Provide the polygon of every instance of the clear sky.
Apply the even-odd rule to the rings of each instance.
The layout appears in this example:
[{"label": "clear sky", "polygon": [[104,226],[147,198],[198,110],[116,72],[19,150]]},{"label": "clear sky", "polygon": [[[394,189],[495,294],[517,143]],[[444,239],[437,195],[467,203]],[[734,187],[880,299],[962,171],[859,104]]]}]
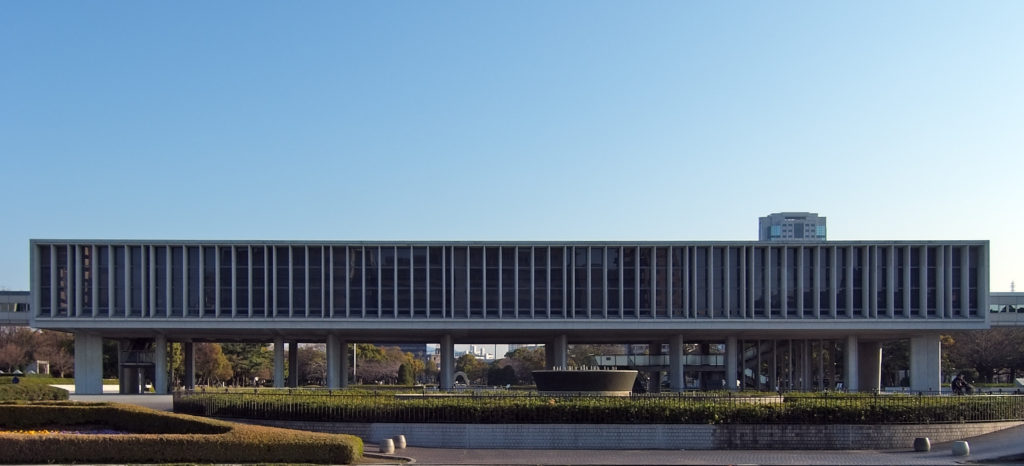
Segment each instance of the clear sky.
[{"label": "clear sky", "polygon": [[729,1],[565,1],[464,2],[229,2],[5,2],[0,5],[0,180],[4,199],[0,235],[0,289],[29,289],[29,238],[444,240],[754,240],[758,216],[780,211],[812,211],[827,216],[830,240],[990,239],[993,291],[1024,287],[1024,1]]}]

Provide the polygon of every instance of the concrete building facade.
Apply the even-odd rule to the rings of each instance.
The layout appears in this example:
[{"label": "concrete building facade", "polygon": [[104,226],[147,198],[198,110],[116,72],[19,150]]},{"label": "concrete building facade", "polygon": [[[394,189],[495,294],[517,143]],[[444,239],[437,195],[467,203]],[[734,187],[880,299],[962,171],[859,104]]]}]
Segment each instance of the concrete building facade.
[{"label": "concrete building facade", "polygon": [[939,390],[939,333],[988,328],[988,243],[984,241],[903,241],[770,243],[756,242],[359,242],[31,240],[32,326],[74,332],[76,389],[80,393],[101,393],[102,339],[117,339],[121,344],[122,391],[132,392],[142,379],[151,377],[158,392],[167,390],[166,343],[183,342],[186,353],[186,385],[193,384],[192,343],[204,341],[274,342],[276,386],[296,383],[284,375],[284,343],[327,343],[328,387],[346,386],[351,342],[439,343],[442,388],[452,387],[454,343],[546,344],[549,367],[566,367],[569,343],[645,343],[656,349],[667,343],[671,389],[684,390],[685,346],[691,344],[725,344],[722,384],[732,390],[749,378],[757,384],[802,389],[829,388],[839,383],[850,391],[878,388],[882,341],[910,339],[912,390]]}]

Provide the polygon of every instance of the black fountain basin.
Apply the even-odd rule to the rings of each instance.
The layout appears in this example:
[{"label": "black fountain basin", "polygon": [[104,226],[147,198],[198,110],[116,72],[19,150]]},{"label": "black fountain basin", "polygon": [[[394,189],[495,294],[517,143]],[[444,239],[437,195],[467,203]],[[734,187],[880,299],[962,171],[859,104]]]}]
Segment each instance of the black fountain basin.
[{"label": "black fountain basin", "polygon": [[625,396],[630,394],[637,376],[638,372],[634,370],[540,370],[532,372],[539,393],[556,395],[569,394],[604,395]]}]

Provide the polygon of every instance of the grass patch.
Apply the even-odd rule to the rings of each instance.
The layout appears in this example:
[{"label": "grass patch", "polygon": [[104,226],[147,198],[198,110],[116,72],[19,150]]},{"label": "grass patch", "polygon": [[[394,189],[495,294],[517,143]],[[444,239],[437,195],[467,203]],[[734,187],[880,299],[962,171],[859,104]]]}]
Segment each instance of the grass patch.
[{"label": "grass patch", "polygon": [[359,438],[347,435],[325,434],[232,423],[199,417],[168,413],[135,406],[103,403],[81,403],[58,402],[54,403],[0,403],[0,430],[27,430],[51,428],[55,426],[97,425],[132,433],[126,434],[48,434],[44,435],[0,433],[0,463],[273,463],[351,464],[362,457],[363,445]]},{"label": "grass patch", "polygon": [[20,379],[19,384],[12,384],[12,377],[4,377],[0,379],[0,402],[5,401],[11,401],[24,400],[28,401],[49,400],[67,400],[69,395],[68,391],[53,387],[45,383],[39,383],[37,378],[30,377],[25,379]]}]

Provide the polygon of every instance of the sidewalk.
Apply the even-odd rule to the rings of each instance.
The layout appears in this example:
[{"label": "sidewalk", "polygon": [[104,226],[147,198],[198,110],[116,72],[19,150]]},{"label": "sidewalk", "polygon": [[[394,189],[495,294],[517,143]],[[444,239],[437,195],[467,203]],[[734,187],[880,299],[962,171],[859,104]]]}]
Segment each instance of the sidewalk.
[{"label": "sidewalk", "polygon": [[[397,455],[414,459],[416,464],[436,465],[461,464],[490,465],[535,465],[542,464],[587,465],[639,464],[657,465],[754,464],[808,465],[813,464],[856,465],[951,465],[982,462],[1024,453],[1024,425],[1002,431],[969,439],[971,456],[957,457],[951,455],[951,443],[935,444],[930,452],[914,452],[910,446],[904,450],[874,450],[852,451],[817,450],[786,451],[768,450],[701,450],[697,451],[675,450],[507,450],[444,449],[411,447],[396,451]],[[368,444],[366,448],[368,452],[376,451],[376,445]]]}]

